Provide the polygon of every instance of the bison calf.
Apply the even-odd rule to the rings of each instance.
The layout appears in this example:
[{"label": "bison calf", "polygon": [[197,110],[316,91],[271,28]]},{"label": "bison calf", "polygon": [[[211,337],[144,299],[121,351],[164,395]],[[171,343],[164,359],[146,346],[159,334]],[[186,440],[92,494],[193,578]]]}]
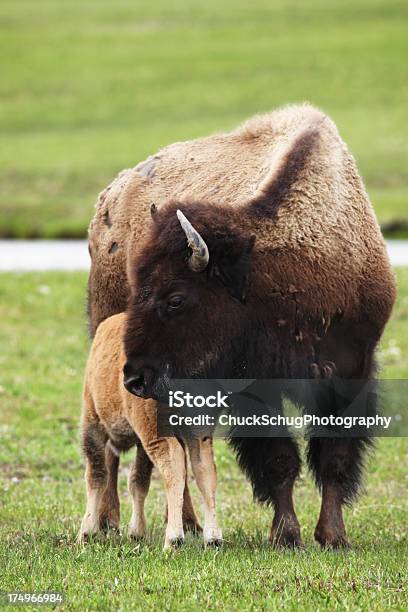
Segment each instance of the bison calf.
[{"label": "bison calf", "polygon": [[[89,535],[110,527],[119,528],[119,500],[117,490],[117,481],[119,462],[119,453],[137,445],[137,455],[129,475],[129,489],[133,504],[133,511],[129,527],[129,536],[142,537],[145,531],[144,503],[148,492],[153,464],[158,467],[164,481],[168,505],[165,549],[183,542],[185,529],[197,531],[201,530],[194,511],[186,480],[186,456],[183,442],[174,437],[158,437],[156,420],[158,404],[153,400],[143,400],[128,393],[123,386],[123,371],[125,356],[121,345],[126,315],[119,314],[104,321],[98,328],[88,360],[85,377],[81,431],[82,446],[86,461],[87,506],[79,534],[79,541],[85,541]],[[203,498],[205,511],[204,540],[206,544],[218,544],[222,539],[221,531],[218,526],[215,511],[216,471],[213,456],[211,438],[202,439],[186,439],[195,478]]]}]

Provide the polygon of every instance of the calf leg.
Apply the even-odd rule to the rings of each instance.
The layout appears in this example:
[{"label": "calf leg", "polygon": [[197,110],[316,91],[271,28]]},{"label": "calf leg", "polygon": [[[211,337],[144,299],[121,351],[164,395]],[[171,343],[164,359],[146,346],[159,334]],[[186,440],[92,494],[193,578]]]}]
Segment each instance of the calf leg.
[{"label": "calf leg", "polygon": [[212,438],[208,437],[203,439],[192,438],[187,441],[193,472],[199,489],[202,495],[204,503],[204,541],[206,545],[219,545],[222,541],[222,532],[218,525],[216,514],[216,507],[215,498],[217,482],[216,470],[213,453]]},{"label": "calf leg", "polygon": [[103,493],[100,505],[100,522],[101,528],[105,530],[110,529],[119,529],[120,515],[120,505],[117,487],[119,463],[119,456],[111,447],[108,443],[105,447],[105,463],[107,470],[107,479],[106,486]]},{"label": "calf leg", "polygon": [[[186,479],[184,491],[183,502],[183,525],[184,531],[189,531],[194,533],[198,533],[202,531],[200,524],[196,515],[189,489],[188,482],[187,455],[185,457],[185,461]],[[165,521],[167,522],[168,515],[166,506]],[[183,447],[185,449],[184,441],[179,440]]]},{"label": "calf leg", "polygon": [[202,529],[197,518],[191,497],[189,488],[187,480],[188,478],[187,469],[186,465],[186,479],[183,500],[183,507],[182,511],[183,521],[183,526],[184,530],[194,533],[198,533],[202,531]]},{"label": "calf leg", "polygon": [[158,469],[163,479],[166,491],[168,514],[164,549],[178,545],[183,542],[184,538],[182,511],[186,476],[184,448],[176,437],[157,437],[157,403],[151,400],[144,403],[143,409],[136,411],[129,411],[127,417],[132,427],[137,434],[149,458]]},{"label": "calf leg", "polygon": [[107,483],[108,475],[105,456],[105,448],[108,435],[103,427],[99,422],[95,421],[91,423],[84,423],[82,431],[82,446],[86,461],[86,470],[85,475],[87,491],[87,503],[78,538],[79,541],[85,541],[89,535],[93,534],[99,531],[101,527],[100,516],[101,503],[104,491]]},{"label": "calf leg", "polygon": [[[188,480],[187,465],[186,466],[186,479],[183,500],[183,507],[182,511],[183,521],[183,528],[185,532],[191,532],[194,534],[200,533],[202,530],[195,512],[188,484]],[[167,524],[168,516],[168,510],[166,505],[165,520]]]},{"label": "calf leg", "polygon": [[144,509],[145,500],[149,490],[153,464],[142,446],[138,445],[136,457],[129,473],[128,487],[132,498],[133,509],[128,532],[131,537],[140,538],[144,536],[146,528],[146,523]]},{"label": "calf leg", "polygon": [[181,544],[184,540],[183,522],[182,513],[185,483],[186,474],[185,465],[185,453],[183,448],[176,438],[157,438],[146,442],[145,448],[151,459],[159,470],[163,479],[166,491],[168,514],[164,548],[167,549]]},{"label": "calf leg", "polygon": [[157,412],[158,404],[152,400],[144,403],[143,409],[139,411],[130,411],[127,416],[129,422],[139,438],[143,447],[149,458],[158,469],[164,481],[167,501],[167,524],[164,548],[167,549],[181,544],[184,540],[183,519],[183,511],[186,476],[186,460],[184,446],[176,437],[157,437]]}]

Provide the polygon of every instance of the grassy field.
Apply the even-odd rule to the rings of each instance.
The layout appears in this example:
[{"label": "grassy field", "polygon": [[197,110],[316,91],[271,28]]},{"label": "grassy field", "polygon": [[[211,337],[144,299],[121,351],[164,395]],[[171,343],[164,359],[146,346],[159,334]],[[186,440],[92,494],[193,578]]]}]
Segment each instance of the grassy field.
[{"label": "grassy field", "polygon": [[3,145],[0,150],[0,236],[82,236],[86,230],[98,192],[123,168],[132,166],[164,144],[231,128],[248,116],[291,102],[309,100],[331,114],[356,157],[381,221],[407,217],[408,181],[408,89],[407,85],[408,5],[404,0],[274,0],[233,0],[198,2],[194,0],[157,0],[148,4],[131,0],[72,0],[68,3],[61,0],[3,0],[0,9],[0,51],[2,58],[2,78],[0,82],[0,129]]},{"label": "grassy field", "polygon": [[[0,448],[0,591],[29,591],[54,590],[65,592],[65,609],[98,610],[160,609],[283,610],[407,610],[408,602],[406,588],[408,552],[407,513],[408,441],[404,438],[380,440],[375,460],[370,461],[367,480],[367,493],[346,517],[354,550],[346,553],[321,552],[312,540],[320,500],[305,470],[296,488],[296,502],[306,544],[305,552],[272,551],[266,540],[271,511],[253,504],[250,490],[225,443],[217,440],[216,449],[219,478],[219,513],[226,541],[221,551],[202,550],[202,540],[189,537],[185,547],[170,555],[162,554],[164,496],[160,480],[156,475],[148,502],[148,541],[138,544],[117,536],[79,547],[74,543],[85,501],[82,462],[78,451],[77,434],[82,373],[88,345],[84,312],[85,274],[73,273],[0,275],[0,343],[3,348],[0,358],[1,443]],[[383,341],[380,356],[384,377],[406,377],[408,372],[408,269],[399,270],[399,300]],[[120,481],[123,505],[123,526],[130,516],[125,477],[131,454],[124,459]]]}]

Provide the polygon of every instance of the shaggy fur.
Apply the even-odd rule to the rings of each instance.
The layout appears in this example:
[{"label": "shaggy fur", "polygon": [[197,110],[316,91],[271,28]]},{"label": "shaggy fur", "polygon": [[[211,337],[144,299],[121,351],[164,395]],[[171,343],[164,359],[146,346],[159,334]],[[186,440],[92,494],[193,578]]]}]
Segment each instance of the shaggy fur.
[{"label": "shaggy fur", "polygon": [[[310,281],[315,292],[325,287],[322,306],[328,310],[338,309],[359,293],[357,285],[363,286],[369,300],[376,302],[383,299],[388,304],[393,302],[395,286],[379,228],[353,158],[340,138],[333,122],[317,109],[306,104],[301,106],[290,106],[250,120],[234,132],[171,145],[132,169],[123,171],[100,195],[95,216],[89,228],[89,242],[92,264],[89,280],[89,312],[92,335],[102,319],[126,309],[129,292],[127,268],[137,255],[140,244],[150,228],[150,206],[155,203],[159,208],[167,199],[204,201],[213,207],[240,208],[254,198],[262,210],[262,202],[268,192],[278,199],[269,189],[272,184],[276,190],[276,177],[283,172],[283,179],[279,181],[279,210],[268,220],[267,216],[251,222],[257,241],[257,249],[273,249],[275,256],[291,258],[286,267],[292,270],[289,279],[296,273],[297,263],[306,260],[302,268],[313,265]],[[286,161],[303,132],[303,150],[311,150],[306,164],[299,155],[303,172],[292,172],[292,164],[286,172]],[[333,290],[340,290],[339,304],[333,304]],[[314,147],[309,146],[316,138],[316,129],[319,135]],[[114,242],[118,248],[112,251]],[[286,181],[291,189],[284,187]]]},{"label": "shaggy fur", "polygon": [[[251,120],[237,131],[191,142],[172,144],[146,163],[124,173],[102,194],[90,232],[91,263],[89,308],[92,331],[107,316],[129,305],[125,342],[128,369],[155,378],[149,385],[149,395],[159,397],[165,393],[168,377],[306,378],[325,375],[334,366],[339,377],[362,379],[374,376],[374,352],[395,301],[395,284],[381,232],[353,160],[332,121],[315,108],[306,105],[289,107]],[[292,501],[292,490],[300,465],[297,448],[291,439],[253,441],[233,439],[240,463],[250,478],[257,498],[273,504],[276,511],[270,538],[291,545],[300,544],[300,533]],[[365,440],[317,440],[312,431],[308,460],[324,497],[315,536],[324,547],[347,545],[341,509],[359,490]],[[189,255],[186,240],[175,213],[179,207],[207,243],[211,260],[205,273],[192,273],[186,264]],[[174,294],[182,295],[183,309],[173,313],[171,299]],[[152,223],[149,210],[152,203],[157,204]]]}]

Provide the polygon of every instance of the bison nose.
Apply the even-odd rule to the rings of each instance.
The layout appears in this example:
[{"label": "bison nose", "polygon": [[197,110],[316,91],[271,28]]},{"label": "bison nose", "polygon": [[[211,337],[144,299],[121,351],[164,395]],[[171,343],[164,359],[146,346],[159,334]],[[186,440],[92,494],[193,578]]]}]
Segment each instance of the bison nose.
[{"label": "bison nose", "polygon": [[146,367],[135,369],[133,369],[131,365],[127,363],[124,367],[124,385],[128,392],[140,397],[145,398],[151,397],[153,383],[155,377],[153,369]]}]

